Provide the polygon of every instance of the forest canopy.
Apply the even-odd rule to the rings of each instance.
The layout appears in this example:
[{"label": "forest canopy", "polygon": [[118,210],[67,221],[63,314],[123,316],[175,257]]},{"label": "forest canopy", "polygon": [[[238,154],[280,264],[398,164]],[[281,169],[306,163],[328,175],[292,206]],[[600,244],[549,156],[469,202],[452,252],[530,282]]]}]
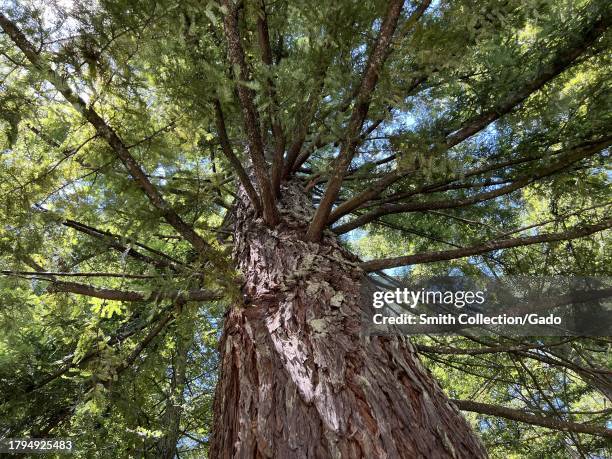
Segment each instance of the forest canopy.
[{"label": "forest canopy", "polygon": [[74,438],[76,457],[314,457],[452,457],[581,458],[610,457],[612,383],[610,337],[429,335],[363,338],[360,333],[359,286],[365,280],[425,276],[552,276],[609,278],[611,271],[610,152],[612,125],[610,3],[604,0],[303,1],[273,0],[1,0],[0,27],[0,438]]}]

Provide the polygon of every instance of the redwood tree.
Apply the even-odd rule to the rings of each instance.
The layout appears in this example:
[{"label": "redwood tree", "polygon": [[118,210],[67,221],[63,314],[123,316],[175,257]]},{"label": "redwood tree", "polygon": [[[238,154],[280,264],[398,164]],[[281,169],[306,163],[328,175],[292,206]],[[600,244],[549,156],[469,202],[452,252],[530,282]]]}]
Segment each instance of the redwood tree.
[{"label": "redwood tree", "polygon": [[[597,418],[579,422],[525,407],[530,412],[468,400],[450,400],[419,357],[419,351],[439,373],[438,355],[504,355],[518,366],[529,359],[570,371],[601,396],[609,396],[611,384],[600,367],[589,367],[574,358],[581,343],[591,350],[606,343],[470,341],[415,345],[407,337],[364,334],[362,286],[374,276],[420,273],[594,273],[606,274],[602,232],[611,227],[607,175],[601,172],[612,142],[608,116],[610,12],[607,2],[442,1],[302,2],[274,1],[102,1],[7,4],[0,14],[2,138],[2,228],[3,302],[27,304],[13,333],[7,331],[0,377],[4,390],[1,433],[8,436],[45,436],[102,430],[121,439],[120,454],[172,457],[183,447],[203,444],[210,457],[390,457],[487,457],[486,449],[459,409],[582,435],[610,438],[611,432]],[[209,352],[219,329],[218,357]],[[35,346],[23,348],[29,335]]]}]

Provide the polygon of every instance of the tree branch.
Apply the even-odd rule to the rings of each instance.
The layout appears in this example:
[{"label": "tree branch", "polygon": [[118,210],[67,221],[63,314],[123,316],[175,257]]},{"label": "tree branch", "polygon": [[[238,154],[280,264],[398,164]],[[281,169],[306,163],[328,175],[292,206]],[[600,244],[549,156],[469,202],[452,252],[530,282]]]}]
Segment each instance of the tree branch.
[{"label": "tree branch", "polygon": [[448,136],[446,140],[446,148],[451,148],[481,130],[492,122],[503,116],[511,111],[533,93],[541,88],[547,83],[572,65],[577,58],[582,54],[607,30],[610,25],[611,15],[604,13],[596,20],[587,24],[577,35],[570,40],[570,44],[555,55],[551,61],[542,65],[536,75],[518,90],[512,92],[492,108],[470,119],[464,123],[463,127]]},{"label": "tree branch", "polygon": [[[119,374],[131,366],[138,356],[142,353],[155,337],[157,337],[167,324],[174,320],[175,315],[171,312],[161,317],[149,331],[146,335],[136,346],[130,353],[115,369],[116,373]],[[180,310],[184,303],[184,300],[179,300],[175,301],[174,306]]]},{"label": "tree branch", "polygon": [[495,405],[463,400],[451,399],[451,402],[455,404],[460,410],[469,411],[492,416],[500,417],[511,420],[539,426],[555,430],[588,434],[606,437],[612,437],[612,430],[601,426],[591,425],[559,420],[551,417],[545,417],[536,415],[519,410]]},{"label": "tree branch", "polygon": [[71,282],[57,281],[52,279],[42,278],[41,279],[52,283],[47,290],[50,293],[70,293],[103,299],[110,300],[130,302],[157,301],[168,299],[176,300],[181,299],[188,301],[211,301],[220,299],[221,295],[215,292],[197,289],[185,291],[178,290],[169,292],[159,291],[154,291],[149,294],[135,291],[125,291],[98,287],[86,284]]},{"label": "tree branch", "polygon": [[222,150],[228,160],[236,173],[250,200],[258,215],[261,214],[261,203],[258,195],[240,161],[235,154],[233,150],[227,133],[223,114],[220,101],[216,98],[213,103],[215,111],[215,118],[217,131]]},{"label": "tree branch", "polygon": [[387,51],[393,37],[404,2],[400,0],[391,0],[390,2],[377,39],[373,49],[368,59],[366,67],[356,98],[356,102],[352,112],[347,131],[333,169],[332,175],[328,183],[323,197],[308,228],[306,239],[310,241],[318,241],[327,222],[333,205],[337,197],[346,172],[356,151],[359,140],[359,133],[369,110],[372,94],[376,86],[380,72],[388,55]]},{"label": "tree branch", "polygon": [[[514,352],[519,351],[523,351],[545,349],[559,344],[541,344],[531,343],[533,344],[511,345],[503,345],[487,347],[471,348],[441,347],[422,345],[416,345],[417,350],[424,353],[444,354],[453,355],[477,355]],[[566,343],[567,339],[561,342]]]},{"label": "tree branch", "polygon": [[384,215],[422,211],[437,210],[461,207],[482,202],[506,195],[530,184],[535,181],[556,173],[568,167],[572,164],[591,155],[595,154],[608,147],[612,141],[612,135],[596,141],[584,143],[574,147],[556,162],[550,165],[542,167],[534,172],[520,176],[509,185],[461,199],[448,199],[436,201],[429,201],[411,202],[400,204],[383,204],[373,211],[360,216],[349,222],[333,229],[336,234],[342,234],[372,221]]},{"label": "tree branch", "polygon": [[[497,171],[507,167],[537,160],[543,158],[544,154],[534,156],[526,157],[490,164],[469,170],[433,184],[429,183],[419,186],[415,189],[410,191],[396,193],[378,200],[376,204],[383,204],[396,201],[410,197],[414,195],[452,183],[462,178],[468,178],[492,171]],[[362,208],[365,203],[379,196],[382,191],[389,185],[396,181],[396,175],[391,173],[362,192],[346,201],[334,209],[329,218],[330,224],[357,209]],[[392,155],[388,158],[395,159],[395,155]]]},{"label": "tree branch", "polygon": [[295,139],[289,148],[282,177],[286,179],[295,171],[296,162],[302,150],[310,126],[319,105],[319,101],[325,85],[325,78],[329,64],[329,59],[322,63],[315,77],[315,87],[309,96],[305,106],[305,110],[299,114],[299,118],[296,122],[297,128],[294,135]]},{"label": "tree branch", "polygon": [[250,79],[238,29],[238,6],[231,0],[224,0],[223,4],[228,9],[224,17],[224,26],[228,47],[229,61],[239,70],[236,75],[238,96],[241,104],[244,123],[248,139],[250,155],[262,200],[264,219],[269,226],[274,226],[278,220],[278,215],[275,203],[275,196],[273,192],[268,174],[258,116],[254,103],[254,95],[252,90],[245,85]]},{"label": "tree branch", "polygon": [[110,300],[131,302],[152,301],[159,301],[165,299],[170,299],[174,301],[211,301],[219,299],[223,297],[218,293],[199,289],[170,291],[154,291],[147,295],[143,293],[134,291],[127,291],[97,287],[91,285],[72,282],[59,281],[55,279],[54,275],[47,272],[30,257],[25,257],[24,262],[35,270],[40,277],[36,279],[52,283],[46,290],[50,293],[71,293],[103,299]]},{"label": "tree branch", "polygon": [[542,234],[534,236],[513,238],[502,240],[493,240],[482,244],[460,249],[449,250],[434,252],[426,252],[413,255],[396,257],[365,262],[360,265],[364,270],[368,272],[395,267],[449,260],[483,254],[491,251],[530,245],[539,243],[569,240],[587,236],[604,230],[612,227],[612,219],[607,219],[602,222],[596,224],[583,226],[574,228],[565,232]]},{"label": "tree branch", "polygon": [[67,277],[99,277],[114,278],[137,279],[152,279],[156,277],[152,275],[146,275],[123,273],[99,272],[66,272],[36,271],[26,271],[4,270],[0,270],[0,274],[8,276],[44,276]]},{"label": "tree branch", "polygon": [[167,259],[169,261],[163,260],[155,259],[141,253],[132,248],[120,243],[121,236],[119,236],[110,232],[98,229],[82,223],[69,219],[62,222],[62,225],[73,229],[82,233],[100,240],[113,249],[137,260],[142,261],[158,268],[169,268],[177,271],[177,265],[183,264],[177,260],[158,250],[152,248],[140,243],[133,241],[135,245],[139,246],[148,251]]},{"label": "tree branch", "polygon": [[[277,195],[280,189],[280,182],[284,166],[283,159],[286,141],[280,121],[278,110],[279,107],[275,85],[271,77],[267,77],[268,90],[271,103],[268,108],[268,114],[272,128],[275,143],[272,167],[271,180],[272,194]],[[264,1],[260,0],[260,10],[258,13],[257,23],[258,39],[261,52],[262,61],[270,72],[273,63],[267,19],[267,14]]]},{"label": "tree branch", "polygon": [[[110,346],[121,343],[128,338],[161,320],[165,321],[168,317],[172,317],[172,310],[176,305],[170,304],[148,321],[131,321],[116,334],[109,339],[107,343]],[[27,395],[50,383],[60,377],[76,365],[73,361],[75,354],[71,353],[66,356],[60,361],[61,365],[58,369],[47,375],[38,381],[29,385],[24,389],[23,394]],[[90,360],[99,353],[97,349],[88,352],[78,361],[78,365],[82,365]]]},{"label": "tree branch", "polygon": [[[488,172],[499,170],[503,168],[541,159],[545,155],[541,154],[536,156],[514,159],[486,165],[462,172],[442,181],[422,185],[413,190],[400,193],[396,193],[378,200],[377,203],[382,204],[398,201],[422,192],[452,183],[457,180],[471,177]],[[334,209],[329,218],[330,224],[336,221],[355,210],[360,208],[369,201],[377,197],[390,185],[403,178],[410,172],[416,172],[415,168],[408,170],[396,170],[384,176],[378,181],[357,195],[349,199]],[[388,157],[394,160],[396,155],[392,155]]]}]

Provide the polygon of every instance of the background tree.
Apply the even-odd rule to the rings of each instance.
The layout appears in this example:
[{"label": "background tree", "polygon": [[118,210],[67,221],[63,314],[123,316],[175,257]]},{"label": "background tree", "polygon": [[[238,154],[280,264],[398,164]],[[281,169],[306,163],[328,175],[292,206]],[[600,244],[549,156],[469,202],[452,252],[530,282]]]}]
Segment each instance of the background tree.
[{"label": "background tree", "polygon": [[97,2],[4,2],[0,16],[0,104],[3,128],[0,176],[2,268],[0,358],[0,431],[3,436],[76,436],[81,456],[96,450],[100,456],[209,457],[485,457],[485,447],[456,408],[463,410],[491,456],[544,457],[609,456],[611,379],[608,338],[418,337],[362,337],[359,291],[367,276],[447,274],[498,276],[516,274],[609,275],[609,201],[610,9],[606,1],[475,1],[431,2],[141,1],[101,0]]}]

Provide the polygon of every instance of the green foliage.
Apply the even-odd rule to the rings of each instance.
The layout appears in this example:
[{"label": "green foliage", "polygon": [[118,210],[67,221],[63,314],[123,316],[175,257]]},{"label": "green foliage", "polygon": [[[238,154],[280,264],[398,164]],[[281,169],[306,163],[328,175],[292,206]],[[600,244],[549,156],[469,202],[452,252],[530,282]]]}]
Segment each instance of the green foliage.
[{"label": "green foliage", "polygon": [[[319,202],[345,134],[368,55],[374,46],[387,1],[265,1],[274,66],[263,65],[257,37],[258,2],[245,2],[240,15],[241,41],[250,73],[248,81],[238,81],[228,59],[223,24],[226,9],[215,1],[102,0],[95,2],[7,2],[3,10],[39,49],[41,57],[116,130],[134,158],[173,209],[219,252],[213,268],[175,231],[145,197],[140,184],[129,175],[106,140],[46,82],[42,71],[28,63],[6,34],[0,35],[0,267],[18,274],[0,278],[0,436],[58,435],[78,438],[77,457],[138,457],[154,454],[160,439],[168,434],[168,399],[180,408],[181,457],[202,457],[207,451],[212,421],[212,398],[217,376],[217,346],[224,310],[242,294],[232,258],[227,209],[234,202],[237,179],[222,149],[214,108],[218,100],[236,156],[249,168],[243,112],[235,92],[239,85],[252,89],[268,150],[273,149],[268,116],[273,107],[289,146],[312,111],[304,145],[314,151],[295,179],[313,183],[314,202]],[[567,149],[610,136],[610,31],[563,71],[464,141],[447,149],[447,139],[467,121],[496,108],[537,76],[589,21],[609,13],[608,1],[444,0],[433,4],[417,23],[408,28],[406,21],[419,2],[407,2],[387,63],[381,71],[364,127],[380,124],[363,138],[338,198],[343,202],[357,196],[393,169],[406,174],[338,223],[344,223],[387,201],[455,202],[500,187],[555,162]],[[363,260],[471,246],[497,238],[553,232],[609,218],[609,148],[605,147],[561,170],[504,195],[470,205],[385,215],[342,239]],[[507,352],[481,356],[426,353],[426,363],[451,396],[545,413],[557,407],[569,421],[602,423],[608,404],[597,385],[574,369]],[[603,232],[587,238],[492,252],[481,256],[411,266],[400,272],[405,275],[484,274],[610,275],[611,240]],[[609,457],[610,447],[595,437],[532,427],[491,416],[467,415],[495,458]],[[551,338],[531,338],[526,342],[551,345],[564,362],[610,368],[609,339],[584,339],[561,345]],[[92,288],[141,293],[145,301],[125,301],[75,295],[50,288],[56,281],[81,282]],[[472,349],[478,345],[464,337],[419,337],[417,345]],[[220,301],[172,301],[178,294],[203,289],[222,292]],[[102,276],[56,278],[31,272],[98,273]],[[470,173],[491,163],[508,164],[476,175]],[[96,231],[79,231],[65,223],[73,220]],[[485,346],[516,345],[502,338]],[[174,388],[180,367],[186,382]]]}]

